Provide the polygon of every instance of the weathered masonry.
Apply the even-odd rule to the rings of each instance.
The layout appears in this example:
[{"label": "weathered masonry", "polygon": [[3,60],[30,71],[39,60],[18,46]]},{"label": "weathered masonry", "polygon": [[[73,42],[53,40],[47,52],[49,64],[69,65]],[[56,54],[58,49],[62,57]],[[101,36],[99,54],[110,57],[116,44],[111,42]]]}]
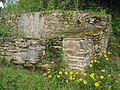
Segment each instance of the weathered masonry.
[{"label": "weathered masonry", "polygon": [[[44,53],[45,48],[44,46],[44,42],[41,42],[51,37],[61,36],[62,35],[64,39],[63,39],[62,43],[64,58],[68,63],[70,68],[78,69],[85,66],[89,64],[89,60],[96,56],[102,55],[102,51],[106,50],[109,36],[112,29],[111,28],[111,16],[109,15],[101,15],[93,14],[81,11],[71,11],[67,12],[63,11],[49,11],[44,12],[38,12],[30,13],[19,15],[13,15],[9,16],[9,20],[8,17],[3,17],[6,18],[6,23],[11,24],[14,28],[18,28],[18,33],[20,32],[24,33],[26,37],[30,37],[39,39],[37,41],[28,39],[27,40],[25,39],[20,41],[18,40],[14,40],[14,42],[10,42],[10,43],[7,42],[1,43],[0,50],[0,55],[5,56],[13,56],[16,61],[21,60],[22,60],[24,64],[25,62],[30,60],[32,61],[37,60],[39,56],[40,51],[43,55]],[[19,50],[13,53],[8,55],[7,55],[3,53],[8,53],[12,50],[16,51],[19,46]],[[15,48],[14,49],[10,48],[13,43],[15,44]],[[29,57],[28,55],[33,56],[34,57]],[[7,47],[7,50],[4,49]],[[20,46],[21,43],[21,48]]]}]

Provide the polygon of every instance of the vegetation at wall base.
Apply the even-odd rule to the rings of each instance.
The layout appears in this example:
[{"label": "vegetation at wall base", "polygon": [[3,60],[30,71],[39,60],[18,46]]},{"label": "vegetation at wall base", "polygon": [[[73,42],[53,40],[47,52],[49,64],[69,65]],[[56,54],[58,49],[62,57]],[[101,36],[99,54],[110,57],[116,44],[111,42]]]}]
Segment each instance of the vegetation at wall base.
[{"label": "vegetation at wall base", "polygon": [[[25,13],[36,12],[52,10],[61,10],[68,11],[69,13],[70,10],[77,11],[81,10],[93,12],[98,12],[99,15],[110,14],[112,15],[112,27],[113,31],[110,37],[109,42],[108,50],[110,50],[110,52],[105,51],[103,57],[96,57],[95,59],[91,60],[87,70],[83,70],[85,69],[83,68],[79,70],[70,70],[65,67],[66,63],[62,62],[61,63],[62,57],[61,50],[56,50],[57,54],[53,51],[54,47],[51,47],[50,40],[46,46],[46,52],[47,52],[43,62],[39,62],[41,66],[44,63],[47,68],[46,70],[41,69],[41,68],[36,71],[31,71],[24,69],[19,66],[15,66],[9,63],[5,58],[1,58],[0,61],[0,90],[120,90],[120,38],[120,14],[119,9],[120,9],[119,5],[120,1],[118,0],[19,0],[19,2],[15,3],[8,3],[7,7],[6,7],[1,11],[0,9],[0,15],[2,14],[6,15],[13,14],[20,14]],[[17,36],[17,34],[12,32],[15,30],[11,28],[12,27],[3,23],[1,24],[0,22],[0,37],[4,38],[13,36]],[[111,52],[113,54],[110,56]],[[58,66],[58,62],[60,62],[59,64]]]},{"label": "vegetation at wall base", "polygon": [[[101,57],[96,57],[92,60],[91,60],[87,70],[86,71],[83,67],[79,70],[67,69],[63,67],[59,67],[59,65],[55,70],[53,66],[57,64],[53,61],[50,62],[45,64],[47,68],[48,69],[44,71],[41,69],[39,69],[36,71],[35,72],[24,69],[19,67],[20,66],[15,66],[7,65],[7,63],[0,62],[0,90],[21,90],[19,89],[26,90],[80,90],[119,90],[120,88],[120,64],[117,60],[117,62],[110,61],[110,56],[111,52],[107,52],[105,51],[103,56]],[[63,63],[62,65],[64,65]]]}]

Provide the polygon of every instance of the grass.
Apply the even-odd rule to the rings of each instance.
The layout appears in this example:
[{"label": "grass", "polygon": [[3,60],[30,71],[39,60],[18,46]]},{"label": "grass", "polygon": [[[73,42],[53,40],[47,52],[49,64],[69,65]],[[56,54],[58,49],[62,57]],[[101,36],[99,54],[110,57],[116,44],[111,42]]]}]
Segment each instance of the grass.
[{"label": "grass", "polygon": [[102,57],[98,57],[90,61],[91,62],[90,65],[87,70],[83,71],[85,70],[83,68],[79,70],[66,70],[65,68],[61,67],[57,67],[57,69],[52,66],[56,65],[56,62],[46,63],[46,67],[48,67],[49,68],[45,71],[44,72],[41,68],[37,71],[33,72],[25,69],[19,68],[16,67],[18,66],[12,66],[11,64],[7,65],[7,63],[0,63],[0,90],[120,90],[120,63],[119,61],[113,62],[114,61],[110,61],[109,57],[108,59],[109,55],[108,53],[104,53],[104,56]]}]

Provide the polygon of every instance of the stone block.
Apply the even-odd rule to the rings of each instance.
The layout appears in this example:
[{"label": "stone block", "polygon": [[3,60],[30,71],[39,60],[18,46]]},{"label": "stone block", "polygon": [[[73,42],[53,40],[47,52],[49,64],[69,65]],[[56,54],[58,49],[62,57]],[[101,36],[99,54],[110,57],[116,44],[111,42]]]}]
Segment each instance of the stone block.
[{"label": "stone block", "polygon": [[[91,58],[92,57],[91,54],[92,53],[94,48],[93,45],[93,41],[89,39],[87,37],[85,38],[72,38],[68,39],[70,38],[65,38],[63,41],[63,52],[65,55],[64,56],[65,60],[69,63],[69,67],[70,67],[74,68],[79,69],[86,66],[89,62],[89,61]],[[73,63],[76,62],[75,64]],[[92,44],[89,44],[90,43]],[[72,46],[69,46],[70,45]]]}]

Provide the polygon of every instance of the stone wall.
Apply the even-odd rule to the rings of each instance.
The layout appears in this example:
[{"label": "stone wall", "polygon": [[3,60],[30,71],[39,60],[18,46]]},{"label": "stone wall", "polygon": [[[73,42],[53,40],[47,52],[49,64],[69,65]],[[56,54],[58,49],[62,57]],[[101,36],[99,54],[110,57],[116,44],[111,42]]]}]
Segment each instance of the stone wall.
[{"label": "stone wall", "polygon": [[15,64],[26,66],[32,66],[32,65],[37,63],[38,59],[41,59],[45,52],[45,44],[43,44],[44,42],[39,40],[39,39],[34,40],[32,39],[27,38],[27,39],[20,38],[18,39],[10,39],[6,41],[3,40],[5,39],[0,39],[0,56],[5,57],[10,61],[8,62],[13,62]]},{"label": "stone wall", "polygon": [[[112,31],[111,26],[111,16],[109,15],[102,15],[92,14],[87,12],[79,11],[66,11],[68,12],[62,11],[49,11],[44,12],[38,12],[30,13],[19,15],[14,15],[7,17],[1,18],[1,21],[4,20],[10,25],[17,28],[19,33],[20,32],[21,32],[25,34],[25,38],[26,37],[38,38],[39,40],[37,42],[40,40],[44,40],[43,41],[52,37],[57,37],[62,36],[63,38],[63,48],[64,60],[68,61],[68,65],[69,64],[71,68],[78,69],[87,65],[88,63],[89,65],[89,60],[96,56],[100,56],[104,50],[106,50],[108,43],[108,39],[111,32]],[[10,56],[9,53],[18,58],[18,59],[25,58],[23,62],[25,62],[31,60],[37,60],[39,55],[38,51],[42,51],[44,46],[43,47],[37,43],[37,44],[34,45],[33,43],[37,41],[31,40],[22,40],[24,41],[16,40],[13,42],[5,42],[1,45],[0,49],[1,48],[0,52],[2,56]],[[24,43],[27,48],[24,47],[20,47],[18,46],[23,44]],[[26,44],[30,44],[30,45],[27,46]],[[19,42],[21,44],[16,44]],[[31,46],[30,42],[33,45]],[[17,57],[18,55],[19,57],[19,58]],[[37,50],[35,49],[38,48]],[[10,52],[13,51],[12,53]],[[12,46],[12,50],[11,48]]]},{"label": "stone wall", "polygon": [[25,14],[21,15],[18,21],[18,27],[19,31],[23,32],[28,36],[30,36],[40,38],[47,38],[51,36],[56,36],[61,34],[70,33],[80,32],[78,33],[90,31],[95,29],[99,29],[105,33],[108,33],[105,35],[108,35],[111,31],[111,19],[110,15],[106,15],[100,16],[95,14],[91,14],[86,12],[80,11],[67,11],[69,12],[61,11],[53,11],[55,12],[49,11],[50,12],[46,11],[47,12],[38,12]]},{"label": "stone wall", "polygon": [[6,15],[0,14],[0,26],[2,24],[6,24],[12,27],[13,30],[17,30],[18,28],[18,21],[21,15],[13,15],[15,14],[10,15]]}]

